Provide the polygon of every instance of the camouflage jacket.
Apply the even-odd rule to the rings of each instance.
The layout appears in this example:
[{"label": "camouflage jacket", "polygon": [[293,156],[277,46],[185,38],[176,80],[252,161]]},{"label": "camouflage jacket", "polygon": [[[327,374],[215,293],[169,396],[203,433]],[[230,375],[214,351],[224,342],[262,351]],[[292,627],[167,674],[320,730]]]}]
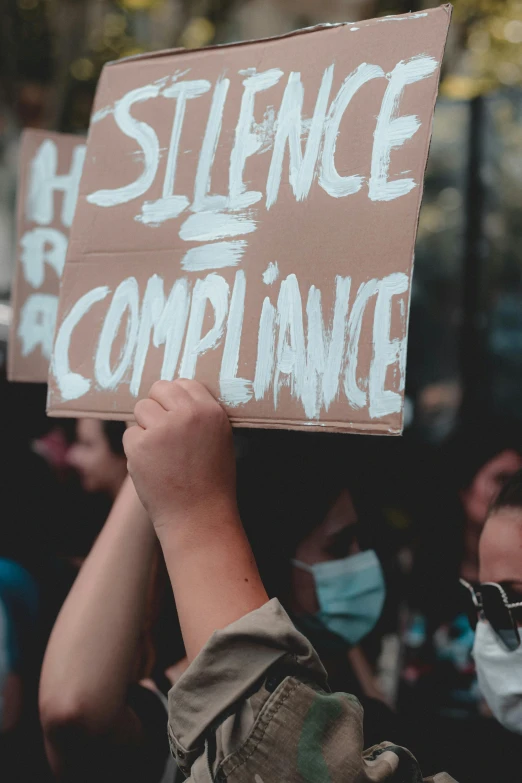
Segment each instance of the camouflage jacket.
[{"label": "camouflage jacket", "polygon": [[[310,643],[297,631],[277,600],[273,600],[214,635],[169,694],[169,738],[171,749],[181,771],[194,783],[336,783],[423,783],[418,763],[409,751],[386,742],[363,751],[362,709],[357,699],[349,694],[328,692],[326,673]],[[451,783],[453,779],[443,773],[425,781],[431,783]]]}]

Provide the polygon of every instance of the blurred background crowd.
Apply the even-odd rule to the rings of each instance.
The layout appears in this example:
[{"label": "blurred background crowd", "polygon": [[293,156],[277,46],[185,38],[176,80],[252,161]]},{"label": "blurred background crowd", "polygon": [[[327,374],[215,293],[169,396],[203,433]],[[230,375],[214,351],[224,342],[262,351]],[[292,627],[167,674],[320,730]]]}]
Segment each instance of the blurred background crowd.
[{"label": "blurred background crowd", "polygon": [[[505,480],[522,466],[522,0],[454,0],[454,18],[444,64],[418,234],[409,336],[405,435],[400,439],[238,431],[236,437],[240,509],[270,593],[283,597],[289,610],[310,620],[301,627],[317,647],[329,671],[333,688],[356,693],[366,704],[366,744],[384,737],[408,746],[423,762],[427,772],[445,768],[461,783],[520,782],[521,739],[494,723],[478,689],[472,656],[473,635],[457,580],[477,581],[478,538],[490,504]],[[21,129],[31,127],[86,134],[97,79],[105,62],[143,51],[181,46],[189,48],[272,35],[323,22],[351,21],[430,7],[425,0],[56,0],[3,0],[0,12],[0,308],[3,416],[0,541],[0,778],[5,781],[52,780],[45,761],[36,697],[42,658],[52,626],[124,480],[126,465],[121,444],[123,424],[45,418],[45,387],[6,383],[5,375],[10,286],[16,254],[14,228],[17,156]],[[340,636],[315,621],[318,607],[308,604],[306,571],[289,563],[339,558],[374,548],[386,578],[384,610],[380,613],[370,606],[358,626]],[[139,674],[164,693],[183,669],[184,653],[173,602],[165,588],[152,603]]]}]

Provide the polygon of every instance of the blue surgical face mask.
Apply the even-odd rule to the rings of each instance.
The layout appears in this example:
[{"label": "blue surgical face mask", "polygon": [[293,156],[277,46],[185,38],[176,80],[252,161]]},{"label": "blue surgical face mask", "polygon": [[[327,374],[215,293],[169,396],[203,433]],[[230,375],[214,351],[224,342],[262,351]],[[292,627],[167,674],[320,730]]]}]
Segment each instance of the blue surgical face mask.
[{"label": "blue surgical face mask", "polygon": [[354,646],[373,630],[381,614],[385,599],[385,583],[381,564],[374,550],[369,550],[341,559],[309,565],[297,560],[292,560],[292,564],[313,574],[319,606],[319,610],[314,616],[326,629],[340,637],[350,646]]}]

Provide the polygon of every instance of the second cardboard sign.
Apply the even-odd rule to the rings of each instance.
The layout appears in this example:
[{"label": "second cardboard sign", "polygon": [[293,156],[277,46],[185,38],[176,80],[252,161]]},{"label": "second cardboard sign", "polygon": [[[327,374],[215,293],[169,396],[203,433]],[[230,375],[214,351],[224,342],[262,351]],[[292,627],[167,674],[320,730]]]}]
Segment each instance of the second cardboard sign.
[{"label": "second cardboard sign", "polygon": [[65,263],[70,228],[72,224],[86,148],[83,139],[76,136],[39,130],[25,130],[21,141],[18,172],[16,262],[12,298],[12,320],[9,339],[8,376],[11,381],[47,382],[49,363],[53,342],[61,277]]}]

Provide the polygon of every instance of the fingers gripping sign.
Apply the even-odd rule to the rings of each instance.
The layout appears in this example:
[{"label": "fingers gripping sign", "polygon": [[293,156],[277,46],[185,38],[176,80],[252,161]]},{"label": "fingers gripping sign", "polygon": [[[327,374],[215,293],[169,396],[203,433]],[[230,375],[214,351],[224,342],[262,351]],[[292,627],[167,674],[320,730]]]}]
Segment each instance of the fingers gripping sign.
[{"label": "fingers gripping sign", "polygon": [[173,382],[159,381],[152,386],[148,397],[138,402],[135,408],[136,425],[126,430],[124,441],[129,470],[141,500],[152,519],[158,535],[166,528],[182,523],[186,519],[202,518],[211,519],[216,508],[234,510],[236,506],[235,485],[235,465],[231,426],[224,410],[203,385],[191,380],[178,380]]}]

